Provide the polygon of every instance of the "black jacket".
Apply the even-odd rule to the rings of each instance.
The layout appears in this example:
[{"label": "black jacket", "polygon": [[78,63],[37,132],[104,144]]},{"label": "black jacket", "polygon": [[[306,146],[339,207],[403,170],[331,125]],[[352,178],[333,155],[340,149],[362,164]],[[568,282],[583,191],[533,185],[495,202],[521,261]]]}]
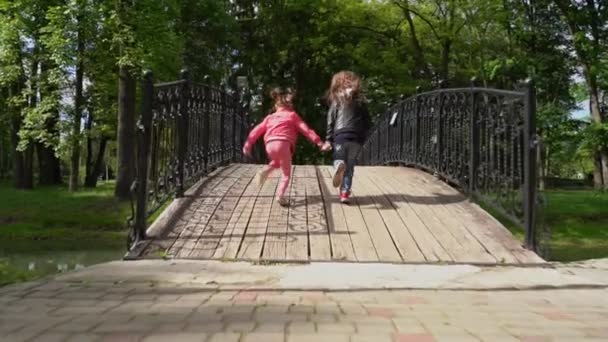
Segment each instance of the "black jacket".
[{"label": "black jacket", "polygon": [[363,143],[367,137],[368,132],[371,126],[370,116],[366,105],[363,100],[358,99],[346,104],[332,104],[327,114],[327,129],[326,140],[328,141],[333,142],[336,136],[342,134],[353,134],[357,136],[359,141]]}]

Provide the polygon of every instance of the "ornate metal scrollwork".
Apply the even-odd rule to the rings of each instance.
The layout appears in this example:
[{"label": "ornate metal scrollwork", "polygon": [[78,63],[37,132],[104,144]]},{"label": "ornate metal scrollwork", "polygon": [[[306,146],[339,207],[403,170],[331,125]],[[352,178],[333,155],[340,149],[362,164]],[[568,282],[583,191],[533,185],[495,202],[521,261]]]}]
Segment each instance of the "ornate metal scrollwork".
[{"label": "ornate metal scrollwork", "polygon": [[526,228],[526,246],[536,249],[534,230],[538,222],[536,183],[534,172],[536,162],[533,156],[536,148],[536,133],[534,127],[534,97],[530,83],[525,91],[520,92],[474,87],[466,88],[440,89],[418,94],[403,100],[387,109],[378,119],[362,150],[361,163],[369,165],[402,164],[421,168],[440,177],[490,205]]}]

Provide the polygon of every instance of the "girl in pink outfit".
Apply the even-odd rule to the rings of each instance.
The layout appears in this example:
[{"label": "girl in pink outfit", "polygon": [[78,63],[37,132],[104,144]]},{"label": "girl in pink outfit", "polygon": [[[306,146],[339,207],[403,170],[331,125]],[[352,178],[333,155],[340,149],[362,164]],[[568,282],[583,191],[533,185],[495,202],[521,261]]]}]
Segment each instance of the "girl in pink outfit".
[{"label": "girl in pink outfit", "polygon": [[299,132],[321,149],[324,145],[320,138],[300,117],[295,111],[293,107],[294,93],[290,88],[286,89],[276,88],[271,92],[271,96],[275,103],[275,112],[269,115],[258,125],[251,131],[243,148],[244,155],[250,155],[252,146],[260,136],[264,135],[265,149],[271,162],[259,172],[256,177],[258,184],[262,185],[265,181],[270,173],[275,169],[280,168],[282,172],[282,177],[276,192],[277,200],[283,207],[289,204],[285,196],[285,192],[288,186],[291,174],[292,158],[298,134]]}]

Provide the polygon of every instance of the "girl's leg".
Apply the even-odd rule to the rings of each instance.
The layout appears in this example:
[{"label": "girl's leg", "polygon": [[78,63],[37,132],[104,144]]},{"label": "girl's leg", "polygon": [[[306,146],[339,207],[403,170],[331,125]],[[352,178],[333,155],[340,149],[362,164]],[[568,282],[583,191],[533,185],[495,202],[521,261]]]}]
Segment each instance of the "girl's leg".
[{"label": "girl's leg", "polygon": [[354,169],[356,162],[355,160],[348,160],[345,164],[345,168],[344,175],[341,188],[341,191],[344,192],[350,193],[352,186],[353,177],[354,173]]},{"label": "girl's leg", "polygon": [[345,145],[347,145],[346,158],[344,175],[341,190],[350,194],[352,186],[353,179],[354,173],[354,169],[356,165],[358,156],[361,149],[361,145],[355,142],[349,142]]},{"label": "girl's leg", "polygon": [[345,173],[346,165],[345,166],[346,158],[346,150],[347,146],[344,144],[334,144],[334,151],[333,156],[334,160],[333,164],[334,168],[334,172],[332,182],[334,187],[339,188],[337,187],[342,187],[343,179]]},{"label": "girl's leg", "polygon": [[266,146],[266,151],[270,161],[256,176],[256,181],[259,186],[263,185],[271,172],[275,169],[280,168],[280,161],[272,157],[276,155],[276,151],[279,147],[273,142],[269,142]]},{"label": "girl's leg", "polygon": [[288,149],[289,155],[284,156],[287,158],[282,159],[281,162],[282,177],[278,186],[276,195],[283,206],[285,203],[285,193],[288,187],[291,175],[292,164],[291,157],[291,152]]},{"label": "girl's leg", "polygon": [[291,149],[291,144],[286,141],[274,141],[268,144],[272,144],[272,148],[268,150],[269,156],[272,160],[272,167],[280,167],[282,171],[282,177],[278,186],[276,194],[279,201],[283,204],[288,204],[285,200],[285,193],[289,184],[291,173],[291,167],[292,165],[291,160],[292,156]]}]

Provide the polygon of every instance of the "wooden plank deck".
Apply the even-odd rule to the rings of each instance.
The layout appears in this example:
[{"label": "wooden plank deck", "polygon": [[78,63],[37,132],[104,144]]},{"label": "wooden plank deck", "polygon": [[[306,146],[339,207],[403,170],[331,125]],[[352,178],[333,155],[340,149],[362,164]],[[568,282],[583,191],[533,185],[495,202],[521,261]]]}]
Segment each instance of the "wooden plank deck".
[{"label": "wooden plank deck", "polygon": [[299,262],[324,261],[415,263],[529,264],[544,263],[536,254],[523,248],[507,229],[486,212],[449,185],[420,170],[401,167],[357,167],[354,179],[352,204],[341,205],[337,199],[338,192],[331,184],[331,169],[327,166],[294,166],[289,190],[290,206],[285,208],[278,205],[274,196],[280,175],[277,170],[260,188],[253,179],[261,165],[233,164],[203,182],[181,217],[177,218],[150,240],[140,257],[151,258],[166,255],[176,258]]}]

